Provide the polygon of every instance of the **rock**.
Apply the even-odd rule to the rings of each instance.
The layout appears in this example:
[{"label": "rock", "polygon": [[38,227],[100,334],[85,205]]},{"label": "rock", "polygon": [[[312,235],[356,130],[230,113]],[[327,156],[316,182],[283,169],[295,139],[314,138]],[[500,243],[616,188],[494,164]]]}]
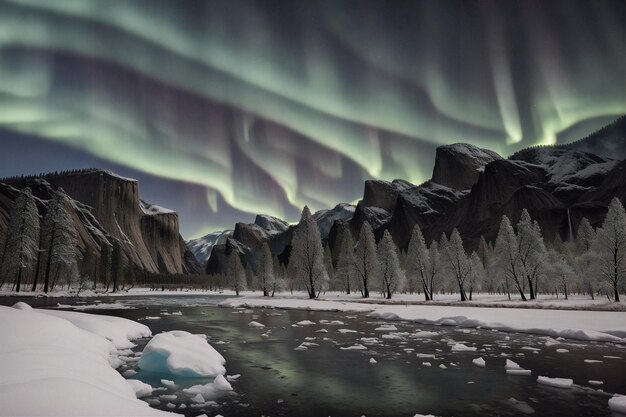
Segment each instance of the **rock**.
[{"label": "rock", "polygon": [[486,165],[493,161],[502,159],[497,153],[468,144],[458,143],[450,145],[439,146],[436,151],[435,162],[433,170],[432,181],[438,184],[457,190],[463,190],[471,188],[477,181],[480,173]]}]

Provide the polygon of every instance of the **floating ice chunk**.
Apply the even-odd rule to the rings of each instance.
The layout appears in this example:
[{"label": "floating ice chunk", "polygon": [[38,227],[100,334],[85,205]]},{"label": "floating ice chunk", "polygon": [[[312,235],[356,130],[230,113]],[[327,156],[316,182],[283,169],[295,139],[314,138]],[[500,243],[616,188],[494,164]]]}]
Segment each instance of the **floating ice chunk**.
[{"label": "floating ice chunk", "polygon": [[122,374],[124,377],[129,378],[137,374],[137,372],[136,371],[132,369],[129,369],[122,373]]},{"label": "floating ice chunk", "polygon": [[145,397],[151,395],[153,391],[153,387],[150,385],[138,380],[134,379],[127,380],[128,383],[134,391],[137,398]]},{"label": "floating ice chunk", "polygon": [[615,412],[619,413],[626,414],[626,396],[616,394],[615,396],[608,400],[608,404],[610,409]]},{"label": "floating ice chunk", "polygon": [[420,338],[434,337],[439,335],[440,334],[436,332],[426,331],[419,331],[417,332],[412,334],[411,337]]},{"label": "floating ice chunk", "polygon": [[485,360],[481,357],[478,358],[474,359],[473,358],[472,363],[475,365],[481,367],[485,367],[486,365]]},{"label": "floating ice chunk", "polygon": [[440,363],[439,368],[443,369],[447,369],[446,365],[445,364],[441,364]]},{"label": "floating ice chunk", "polygon": [[314,332],[316,333],[328,333],[328,330],[324,329],[319,329]]},{"label": "floating ice chunk", "polygon": [[573,380],[565,378],[553,378],[542,376],[538,376],[537,381],[540,384],[561,388],[570,388],[573,384]]},{"label": "floating ice chunk", "polygon": [[180,311],[175,311],[171,313],[171,315],[182,316],[182,312]]},{"label": "floating ice chunk", "polygon": [[394,331],[398,330],[396,326],[394,325],[382,325],[374,329],[376,331]]},{"label": "floating ice chunk", "polygon": [[188,395],[193,396],[192,401],[199,403],[205,403],[206,400],[216,398],[228,391],[232,391],[232,387],[223,375],[218,375],[213,382],[202,385],[195,385],[189,388],[183,389],[183,392]]},{"label": "floating ice chunk", "polygon": [[241,375],[240,374],[237,374],[233,375],[227,375],[226,378],[229,381],[234,381],[240,378]]},{"label": "floating ice chunk", "polygon": [[203,337],[183,331],[171,331],[158,334],[151,339],[144,349],[138,365],[143,370],[158,372],[190,377],[208,377],[220,375],[226,372],[224,366],[225,360],[222,355],[213,348]]},{"label": "floating ice chunk", "polygon": [[603,358],[612,359],[622,359],[621,357],[617,356],[606,355],[602,357],[605,357]]},{"label": "floating ice chunk", "polygon": [[168,409],[172,409],[176,408],[176,405],[170,402],[171,403],[167,403],[166,406]]},{"label": "floating ice chunk", "polygon": [[430,362],[422,362],[422,365],[427,367],[431,367],[432,366]]},{"label": "floating ice chunk", "polygon": [[583,361],[586,363],[602,363],[604,362],[600,360],[586,359]]},{"label": "floating ice chunk", "polygon": [[603,385],[603,381],[597,380],[588,380],[588,383],[591,385],[596,385],[594,386]]},{"label": "floating ice chunk", "polygon": [[508,359],[506,360],[505,369],[509,370],[518,369],[523,369],[517,363]]},{"label": "floating ice chunk", "polygon": [[461,343],[457,343],[451,347],[451,351],[454,352],[472,351],[476,351],[477,349],[478,348],[474,347],[467,346]]},{"label": "floating ice chunk", "polygon": [[531,371],[522,368],[515,362],[508,359],[506,360],[505,369],[507,374],[510,375],[531,375]]},{"label": "floating ice chunk", "polygon": [[158,316],[147,316],[144,318],[139,320],[159,320],[162,318]]},{"label": "floating ice chunk", "polygon": [[555,350],[557,351],[555,352],[560,353],[568,353],[569,351],[568,349],[560,348]]},{"label": "floating ice chunk", "polygon": [[352,333],[357,333],[357,330],[347,329],[342,328],[337,330],[338,332],[343,334]]},{"label": "floating ice chunk", "polygon": [[255,321],[252,321],[248,323],[248,327],[255,328],[262,328],[266,326],[260,323]]},{"label": "floating ice chunk", "polygon": [[346,324],[342,321],[336,320],[319,320],[320,325],[321,324],[338,325],[342,325]]},{"label": "floating ice chunk", "polygon": [[376,364],[377,362],[374,358],[370,358],[369,363],[372,364]]},{"label": "floating ice chunk", "polygon": [[364,346],[360,344],[354,344],[354,345],[347,347],[342,347],[339,349],[344,350],[367,350],[367,347]]},{"label": "floating ice chunk", "polygon": [[165,401],[172,401],[176,399],[177,397],[176,395],[172,394],[164,394],[159,396],[159,399]]},{"label": "floating ice chunk", "polygon": [[305,320],[295,323],[301,326],[312,325],[316,324],[315,322],[308,320]]},{"label": "floating ice chunk", "polygon": [[160,381],[162,385],[171,389],[176,389],[178,388],[177,384],[173,381],[165,379],[161,379],[161,381]]},{"label": "floating ice chunk", "polygon": [[206,402],[205,401],[205,400],[201,394],[199,393],[190,399],[195,403],[199,403],[198,404]]},{"label": "floating ice chunk", "polygon": [[416,353],[416,357],[419,358],[423,359],[428,358],[435,358],[435,356],[434,354],[430,354]]}]

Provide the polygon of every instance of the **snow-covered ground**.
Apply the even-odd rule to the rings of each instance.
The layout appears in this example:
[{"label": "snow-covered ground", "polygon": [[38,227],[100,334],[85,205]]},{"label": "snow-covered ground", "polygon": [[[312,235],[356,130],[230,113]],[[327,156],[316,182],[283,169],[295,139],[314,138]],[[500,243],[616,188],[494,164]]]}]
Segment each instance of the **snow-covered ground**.
[{"label": "snow-covered ground", "polygon": [[13,416],[170,416],[176,415],[151,408],[147,403],[137,399],[135,391],[129,382],[113,368],[120,364],[118,349],[133,346],[132,340],[141,337],[150,336],[150,330],[144,325],[121,318],[91,315],[83,313],[32,309],[26,304],[20,303],[15,308],[0,306],[0,415]]},{"label": "snow-covered ground", "polygon": [[529,333],[583,340],[607,341],[621,343],[626,343],[626,313],[619,311],[583,311],[559,309],[501,308],[470,306],[419,304],[421,305],[368,303],[322,299],[316,300],[300,297],[271,297],[245,296],[225,300],[219,304],[225,307],[269,308],[297,309],[323,311],[368,312],[369,317],[387,320],[406,320],[425,324],[446,325],[492,329],[502,331]]}]

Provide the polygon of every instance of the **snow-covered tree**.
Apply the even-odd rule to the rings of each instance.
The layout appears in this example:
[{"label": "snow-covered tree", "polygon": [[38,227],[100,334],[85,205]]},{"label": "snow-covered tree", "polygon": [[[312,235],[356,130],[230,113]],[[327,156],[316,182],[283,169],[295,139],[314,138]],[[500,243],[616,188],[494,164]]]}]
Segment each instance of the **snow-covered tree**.
[{"label": "snow-covered tree", "polygon": [[40,219],[34,197],[32,195],[30,188],[23,188],[14,202],[10,214],[0,272],[0,288],[8,280],[13,281],[13,288],[20,292],[28,271],[32,271],[39,255],[40,225]]},{"label": "snow-covered tree", "polygon": [[537,222],[533,222],[527,210],[524,208],[517,226],[517,248],[519,252],[519,261],[524,275],[529,286],[529,296],[531,300],[536,299],[536,289],[544,260],[546,255],[546,250],[541,233],[540,227]]},{"label": "snow-covered tree", "polygon": [[553,280],[553,284],[557,293],[562,292],[567,300],[569,296],[570,289],[574,279],[574,272],[568,261],[568,257],[566,254],[560,253],[555,250],[550,250],[546,258],[547,268],[549,275]]},{"label": "snow-covered tree", "polygon": [[274,273],[274,263],[273,259],[268,243],[264,242],[262,246],[261,255],[261,259],[259,265],[257,269],[257,277],[259,286],[262,291],[264,296],[269,296],[270,288],[274,286],[274,282],[275,278]]},{"label": "snow-covered tree", "polygon": [[467,278],[466,287],[469,294],[469,299],[471,302],[473,293],[481,289],[481,285],[484,280],[485,274],[485,269],[479,255],[473,251],[469,258],[470,271]]},{"label": "snow-covered tree", "polygon": [[418,224],[416,224],[413,229],[407,252],[407,262],[406,269],[407,279],[415,288],[419,287],[423,289],[426,302],[432,299],[432,294],[430,293],[429,282],[430,261],[429,252]]},{"label": "snow-covered tree", "polygon": [[485,240],[484,236],[481,236],[479,243],[477,254],[482,262],[483,268],[485,272],[483,280],[484,285],[484,289],[490,294],[494,293],[496,289],[497,285],[495,278],[496,274],[489,271],[493,271],[493,262],[494,258],[493,254],[494,250],[492,245]]},{"label": "snow-covered tree", "polygon": [[443,250],[446,261],[446,267],[449,272],[455,279],[460,293],[461,301],[467,301],[466,288],[466,281],[471,270],[470,263],[464,248],[462,239],[457,229],[455,228],[452,233],[448,242],[442,250]]},{"label": "snow-covered tree", "polygon": [[583,254],[591,250],[594,238],[595,238],[595,231],[585,216],[581,221],[578,228],[576,236],[576,247],[578,254]]},{"label": "snow-covered tree", "polygon": [[524,293],[522,285],[525,279],[524,270],[519,258],[518,241],[510,221],[506,215],[503,215],[494,250],[494,254],[496,266],[496,271],[503,276],[505,280],[504,285],[507,291],[510,287],[511,282],[520,294],[521,299],[526,301],[526,297]]},{"label": "snow-covered tree", "polygon": [[368,298],[370,290],[378,274],[378,267],[376,249],[376,245],[372,229],[369,223],[365,221],[361,228],[355,254],[355,264],[361,292],[364,298]]},{"label": "snow-covered tree", "polygon": [[354,249],[354,245],[351,233],[347,228],[343,228],[341,235],[340,245],[341,245],[338,256],[336,274],[337,288],[344,290],[346,294],[350,294],[352,289],[353,289],[356,278],[356,271]]},{"label": "snow-covered tree", "polygon": [[609,293],[613,294],[614,301],[619,302],[619,292],[626,278],[626,214],[623,206],[618,198],[614,198],[611,202],[605,219],[601,227],[597,229],[595,239],[593,240],[592,249],[595,253],[597,269],[607,285]]},{"label": "snow-covered tree", "polygon": [[328,277],[324,263],[324,258],[323,251],[319,229],[307,206],[305,206],[302,212],[300,221],[296,228],[292,242],[292,250],[290,259],[290,263],[295,269],[295,275],[298,281],[304,284],[310,298],[316,298],[328,282]]},{"label": "snow-covered tree", "polygon": [[335,270],[332,259],[332,253],[327,243],[324,247],[324,251],[323,255],[324,259],[324,264],[328,277],[328,283],[327,287],[336,286],[335,278]]},{"label": "snow-covered tree", "polygon": [[427,287],[432,300],[434,296],[435,292],[435,286],[440,278],[442,267],[442,262],[441,255],[439,251],[439,244],[434,240],[429,247],[429,269]]},{"label": "snow-covered tree", "polygon": [[268,293],[274,298],[275,293],[281,291],[284,287],[284,267],[280,263],[278,257],[274,256],[273,259],[273,270],[272,279],[269,280],[267,284]]},{"label": "snow-covered tree", "polygon": [[57,279],[61,277],[69,286],[75,279],[78,275],[77,266],[77,250],[78,238],[76,230],[70,216],[67,206],[69,202],[64,192],[57,190],[49,203],[47,212],[44,218],[43,227],[43,234],[44,252],[46,255],[46,263],[44,279],[44,291],[46,292],[54,288]]},{"label": "snow-covered tree", "polygon": [[383,237],[379,243],[377,248],[378,258],[382,288],[387,299],[391,299],[392,294],[403,289],[405,284],[405,278],[403,272],[400,267],[396,245],[388,231],[389,230],[385,230]]},{"label": "snow-covered tree", "polygon": [[235,292],[238,297],[240,292],[246,289],[246,278],[245,271],[241,263],[240,257],[238,251],[234,251],[228,256],[227,273],[227,278],[229,285]]}]

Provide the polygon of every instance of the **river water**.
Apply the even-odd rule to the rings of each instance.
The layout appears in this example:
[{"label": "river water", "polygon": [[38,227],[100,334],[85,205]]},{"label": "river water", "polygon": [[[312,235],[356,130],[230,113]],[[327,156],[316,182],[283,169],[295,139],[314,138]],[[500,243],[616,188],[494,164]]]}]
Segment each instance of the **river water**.
[{"label": "river water", "polygon": [[[214,400],[215,405],[197,405],[181,389],[212,381],[204,378],[178,378],[171,375],[158,375],[139,370],[132,360],[120,368],[120,373],[132,368],[139,372],[132,377],[161,388],[145,399],[158,408],[191,416],[220,414],[226,417],[247,416],[412,416],[417,413],[441,416],[613,416],[607,405],[609,395],[597,390],[626,394],[626,346],[609,343],[555,340],[542,336],[419,324],[407,322],[386,322],[367,318],[365,314],[284,310],[219,308],[215,304],[224,298],[219,296],[155,296],[143,297],[98,298],[103,303],[118,302],[134,309],[86,310],[91,313],[113,315],[139,321],[149,326],[154,334],[164,331],[181,330],[206,335],[210,343],[226,358],[227,375],[242,375],[231,382],[234,391]],[[39,299],[23,300],[38,307],[92,303],[97,299]],[[566,390],[537,384],[537,375],[574,379],[575,386]],[[506,375],[504,367],[507,358],[532,371],[532,376]],[[451,347],[458,342],[476,348],[476,352],[452,352]],[[173,380],[179,387],[174,389],[162,387],[161,379]],[[485,369],[474,365],[471,360],[480,357],[486,361]],[[1,297],[0,304],[12,305],[17,298]],[[267,327],[259,329],[247,326],[253,319]],[[140,353],[148,340],[139,340],[135,351]],[[366,350],[341,349],[357,344],[365,346]],[[394,325],[398,330],[375,330],[385,325]],[[313,343],[306,350],[296,350],[304,342]],[[303,320],[313,321],[312,325],[294,325]],[[591,385],[590,380],[602,381],[603,385]]]}]

